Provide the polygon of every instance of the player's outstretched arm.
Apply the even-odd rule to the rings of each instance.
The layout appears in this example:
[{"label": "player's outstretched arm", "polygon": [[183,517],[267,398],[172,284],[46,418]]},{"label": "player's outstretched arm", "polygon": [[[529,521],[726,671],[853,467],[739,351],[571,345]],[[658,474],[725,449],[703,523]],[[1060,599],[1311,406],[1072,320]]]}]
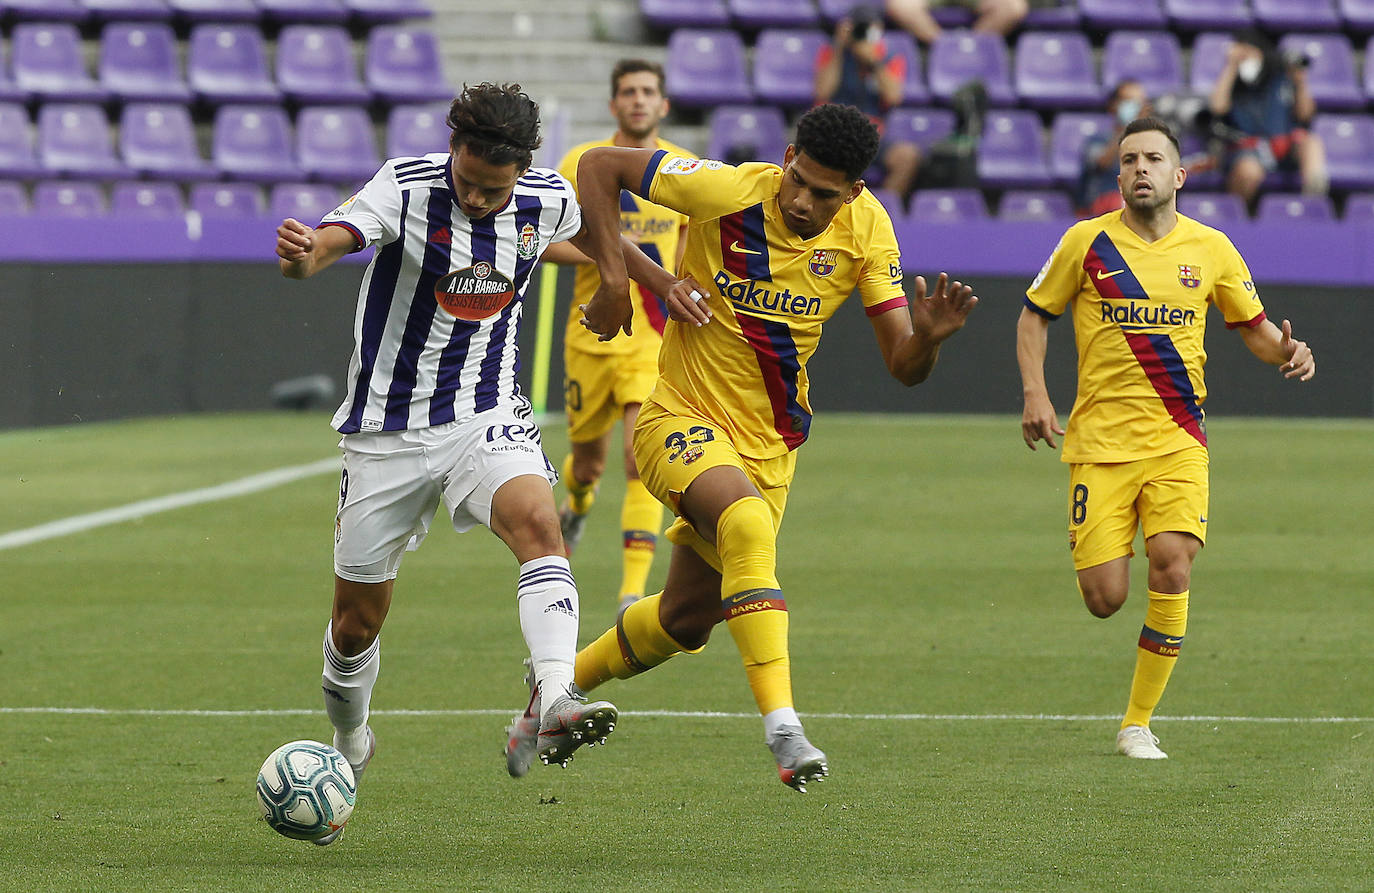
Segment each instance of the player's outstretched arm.
[{"label": "player's outstretched arm", "polygon": [[897,308],[870,318],[890,375],[909,387],[925,381],[934,368],[941,343],[961,329],[978,301],[970,286],[949,279],[948,274],[940,273],[934,291],[927,295],[925,277],[916,276],[916,293],[905,312]]},{"label": "player's outstretched arm", "polygon": [[1285,318],[1279,328],[1266,319],[1257,326],[1250,328],[1242,327],[1238,329],[1246,345],[1255,356],[1271,365],[1278,366],[1287,379],[1297,378],[1301,381],[1309,381],[1315,374],[1315,359],[1309,346],[1304,342],[1293,338],[1291,322]]},{"label": "player's outstretched arm", "polygon": [[611,147],[596,147],[585,152],[579,161],[577,174],[579,199],[584,219],[584,228],[571,242],[597,264],[601,282],[597,290],[587,304],[581,307],[583,325],[600,336],[600,340],[609,340],[622,330],[629,335],[632,314],[627,267],[620,237],[620,191],[624,189],[639,194],[645,169],[655,154],[654,150]]},{"label": "player's outstretched arm", "polygon": [[1049,320],[1027,308],[1023,308],[1017,324],[1017,357],[1022,381],[1024,403],[1022,424],[1023,438],[1029,448],[1035,450],[1037,441],[1043,439],[1050,448],[1058,448],[1053,436],[1064,434],[1048,394],[1044,378],[1044,363],[1047,351]]},{"label": "player's outstretched arm", "polygon": [[358,246],[351,231],[342,227],[332,226],[314,229],[293,218],[285,218],[277,229],[276,251],[283,276],[294,279],[305,279],[325,268]]}]

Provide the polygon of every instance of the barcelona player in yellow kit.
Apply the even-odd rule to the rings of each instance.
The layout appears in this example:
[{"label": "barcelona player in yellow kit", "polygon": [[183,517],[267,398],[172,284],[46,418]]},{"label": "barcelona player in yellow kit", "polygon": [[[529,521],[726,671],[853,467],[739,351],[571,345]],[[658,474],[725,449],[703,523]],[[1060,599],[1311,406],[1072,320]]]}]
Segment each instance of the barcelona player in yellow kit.
[{"label": "barcelona player in yellow kit", "polygon": [[[1268,320],[1246,263],[1225,235],[1176,212],[1176,191],[1186,180],[1175,135],[1160,119],[1141,118],[1126,126],[1118,148],[1123,209],[1076,224],[1067,231],[1029,290],[1018,322],[1017,349],[1024,393],[1023,438],[1032,449],[1041,438],[1053,449],[1056,435],[1064,435],[1063,461],[1070,464],[1069,541],[1081,593],[1089,612],[1104,619],[1122,607],[1129,592],[1129,560],[1137,527],[1143,531],[1148,559],[1148,600],[1128,706],[1117,737],[1117,751],[1133,758],[1165,759],[1149,723],[1179,654],[1186,630],[1191,567],[1205,540],[1209,496],[1203,346],[1207,308],[1212,304],[1258,358],[1281,368],[1286,378],[1310,379],[1316,368],[1307,344],[1294,339],[1287,319],[1278,327]],[[1071,312],[1078,353],[1076,398],[1065,433],[1059,425],[1043,376],[1049,323]]]},{"label": "barcelona player in yellow kit", "polygon": [[776,574],[776,538],[800,445],[807,439],[811,419],[806,364],[816,347],[823,324],[857,288],[889,373],[910,387],[928,378],[943,342],[962,327],[976,300],[970,288],[941,275],[930,295],[919,276],[913,301],[904,296],[900,256],[890,218],[860,179],[878,151],[879,136],[867,117],[853,107],[823,104],[805,113],[781,166],[758,163],[736,167],[661,151],[597,149],[585,153],[579,169],[580,197],[603,283],[584,309],[585,326],[607,339],[632,331],[632,308],[623,258],[617,248],[617,196],[622,188],[689,216],[682,280],[666,292],[670,316],[659,361],[660,380],[642,407],[634,436],[635,457],[647,488],[679,516],[666,535],[674,545],[664,591],[629,605],[612,628],[578,654],[576,683],[585,690],[646,671],[682,651],[697,652],[722,619],[738,645],[781,781],[799,791],[829,772],[825,754],[809,743],[793,704],[788,645],[788,604]]},{"label": "barcelona player in yellow kit", "polygon": [[[580,324],[580,312],[570,312],[564,341],[565,401],[571,450],[563,465],[562,479],[569,495],[559,510],[563,536],[570,555],[578,544],[606,464],[613,428],[618,420],[623,420],[626,488],[621,510],[622,571],[619,598],[620,608],[644,594],[663,520],[663,507],[644,487],[634,466],[631,436],[640,405],[650,392],[657,377],[657,358],[668,313],[662,299],[643,286],[633,285],[634,336],[605,343]],[[557,169],[577,188],[577,163],[588,149],[600,146],[659,148],[685,155],[686,151],[658,137],[658,127],[669,108],[661,65],[644,60],[623,58],[612,69],[610,110],[618,125],[609,139],[578,145],[566,154]],[[623,234],[661,267],[675,271],[680,258],[680,234],[687,220],[682,214],[625,192],[621,194],[620,217]],[[595,264],[566,241],[545,252],[545,260],[576,264],[573,307],[589,301],[600,282]]]}]

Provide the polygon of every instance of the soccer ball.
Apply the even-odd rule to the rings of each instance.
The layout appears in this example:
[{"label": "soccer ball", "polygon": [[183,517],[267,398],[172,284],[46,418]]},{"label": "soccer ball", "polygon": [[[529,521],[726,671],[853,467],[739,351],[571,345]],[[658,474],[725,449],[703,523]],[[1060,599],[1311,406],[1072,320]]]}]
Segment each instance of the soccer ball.
[{"label": "soccer ball", "polygon": [[263,819],[277,832],[294,839],[315,840],[343,827],[353,811],[356,798],[356,781],[348,760],[332,746],[309,740],[299,740],[282,745],[269,756],[261,767],[256,784],[257,796],[263,810]]}]

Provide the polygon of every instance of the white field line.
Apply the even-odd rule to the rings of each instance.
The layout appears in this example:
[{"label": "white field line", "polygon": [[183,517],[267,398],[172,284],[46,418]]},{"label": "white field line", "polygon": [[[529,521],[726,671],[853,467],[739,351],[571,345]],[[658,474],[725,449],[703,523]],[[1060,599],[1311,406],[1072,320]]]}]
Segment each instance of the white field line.
[{"label": "white field line", "polygon": [[0,550],[18,547],[184,507],[233,498],[269,489],[330,471],[337,471],[341,466],[338,457],[300,465],[284,467],[210,487],[167,495],[0,534]]},{"label": "white field line", "polygon": [[[114,709],[83,707],[51,707],[0,707],[0,715],[19,714],[172,717],[273,717],[322,715],[321,709]],[[905,713],[899,714],[857,713],[805,713],[808,719],[897,721],[1024,721],[1028,722],[1099,721],[1119,721],[1120,716],[1113,714],[942,714]],[[1161,716],[1153,717],[1160,722],[1260,723],[1277,724],[1345,724],[1374,723],[1374,717],[1299,717],[1203,715]],[[373,716],[449,717],[478,716],[510,716],[512,708],[492,709],[394,709],[372,710]],[[756,713],[701,711],[642,710],[621,712],[623,716],[691,718],[758,719]]]}]

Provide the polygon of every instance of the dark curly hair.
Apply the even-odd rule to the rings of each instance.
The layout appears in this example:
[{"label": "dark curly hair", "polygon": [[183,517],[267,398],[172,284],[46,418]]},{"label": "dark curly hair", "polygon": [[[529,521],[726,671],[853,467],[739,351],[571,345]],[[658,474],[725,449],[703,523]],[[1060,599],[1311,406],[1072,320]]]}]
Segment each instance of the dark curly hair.
[{"label": "dark curly hair", "polygon": [[532,165],[533,151],[541,145],[539,107],[517,84],[502,84],[483,83],[475,86],[465,86],[459,97],[452,102],[447,118],[447,125],[452,129],[451,148],[455,153],[464,146],[474,155],[493,165],[515,164],[523,171]]},{"label": "dark curly hair", "polygon": [[879,135],[876,127],[863,112],[851,105],[825,104],[810,109],[798,120],[795,144],[796,150],[805,154],[823,166],[843,172],[850,181],[857,181],[873,163],[879,151]]}]

